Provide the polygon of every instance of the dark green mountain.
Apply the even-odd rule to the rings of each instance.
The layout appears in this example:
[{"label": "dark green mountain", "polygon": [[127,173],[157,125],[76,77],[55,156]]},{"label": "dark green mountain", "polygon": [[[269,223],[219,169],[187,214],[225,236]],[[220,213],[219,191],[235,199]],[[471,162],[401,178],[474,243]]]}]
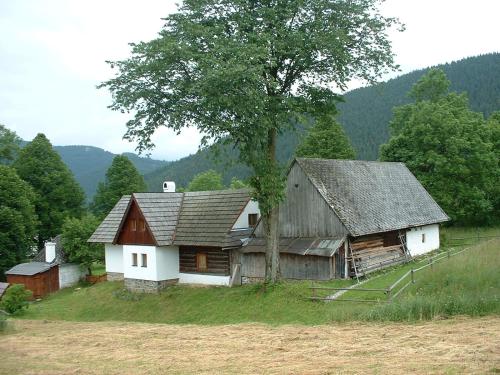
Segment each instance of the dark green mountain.
[{"label": "dark green mountain", "polygon": [[[111,164],[112,160],[116,155],[103,149],[91,146],[54,146],[54,148],[61,156],[63,160],[73,173],[76,179],[84,190],[88,200],[91,200],[96,190],[98,182],[104,181],[106,171]],[[146,174],[165,166],[169,162],[140,157],[132,153],[124,153],[131,160],[140,173]]]},{"label": "dark green mountain", "polygon": [[[392,108],[407,103],[411,100],[406,95],[412,85],[429,69],[423,69],[409,73],[379,84],[350,91],[344,95],[345,102],[338,105],[339,114],[338,118],[350,139],[356,151],[358,160],[377,160],[379,147],[389,139],[388,123],[392,117]],[[482,112],[486,117],[492,112],[500,109],[500,52],[469,58],[438,66],[444,70],[451,82],[451,91],[468,92],[472,110]],[[160,190],[162,181],[167,180],[175,181],[180,186],[186,186],[195,174],[211,169],[219,171],[223,175],[224,181],[227,185],[233,176],[243,179],[249,175],[249,171],[246,167],[232,162],[237,154],[226,147],[227,153],[222,155],[217,162],[212,151],[208,148],[171,163],[145,175],[145,178],[150,190],[155,191]],[[283,161],[289,160],[292,156],[303,132],[303,130],[282,135],[279,144],[279,158]]]}]

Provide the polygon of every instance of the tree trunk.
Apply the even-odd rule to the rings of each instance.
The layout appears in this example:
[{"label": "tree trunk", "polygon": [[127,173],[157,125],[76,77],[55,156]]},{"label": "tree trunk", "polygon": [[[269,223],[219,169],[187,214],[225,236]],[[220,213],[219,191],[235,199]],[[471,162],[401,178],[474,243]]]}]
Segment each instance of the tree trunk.
[{"label": "tree trunk", "polygon": [[[280,265],[279,242],[279,204],[277,204],[267,212],[263,216],[264,232],[266,240],[266,262],[265,279],[266,283],[275,283],[279,281],[280,277]],[[272,173],[276,173],[276,166],[277,162],[276,157],[276,144],[277,134],[275,129],[271,129],[268,134],[268,158],[271,167]]]}]

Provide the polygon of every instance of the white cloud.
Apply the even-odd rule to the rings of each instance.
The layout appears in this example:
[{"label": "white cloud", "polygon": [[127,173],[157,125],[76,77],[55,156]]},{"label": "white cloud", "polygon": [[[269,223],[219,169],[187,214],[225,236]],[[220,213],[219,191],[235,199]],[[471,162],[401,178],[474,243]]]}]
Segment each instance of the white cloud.
[{"label": "white cloud", "polygon": [[[136,1],[106,0],[69,1],[65,0],[15,0],[0,2],[0,121],[26,139],[31,139],[39,132],[44,132],[56,145],[85,144],[97,146],[116,153],[134,150],[135,145],[122,140],[127,116],[106,109],[111,101],[108,92],[94,88],[98,83],[111,77],[113,73],[104,60],[126,59],[130,50],[128,43],[154,38],[165,22],[160,19],[176,9],[175,1],[153,0]],[[458,1],[446,0],[387,0],[381,8],[384,15],[399,17],[408,27],[404,33],[391,32],[390,36],[396,55],[396,62],[400,64],[403,72],[483,53],[500,51],[497,17],[500,12],[500,2],[495,0]],[[154,137],[157,147],[152,153],[153,157],[172,160],[196,152],[201,137],[195,129],[187,129],[178,136],[168,129],[160,129]],[[352,82],[351,88],[359,86],[361,82]]]}]

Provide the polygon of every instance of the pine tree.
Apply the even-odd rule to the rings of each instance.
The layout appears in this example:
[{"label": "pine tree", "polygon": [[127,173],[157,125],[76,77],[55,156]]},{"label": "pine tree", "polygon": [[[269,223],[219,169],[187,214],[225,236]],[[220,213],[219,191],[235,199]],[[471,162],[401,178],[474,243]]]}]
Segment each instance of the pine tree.
[{"label": "pine tree", "polygon": [[0,280],[4,278],[4,272],[16,264],[25,260],[35,244],[37,221],[34,204],[35,199],[35,195],[30,185],[21,179],[16,173],[14,169],[6,166],[0,165]]},{"label": "pine tree", "polygon": [[135,192],[142,192],[146,190],[146,185],[142,176],[138,171],[130,160],[125,155],[118,155],[113,160],[111,165],[106,173],[106,178],[104,182],[99,183],[91,208],[95,215],[101,218],[108,214],[114,206],[123,195],[131,194]]},{"label": "pine tree", "polygon": [[300,157],[332,159],[355,159],[355,152],[349,140],[341,126],[332,116],[320,116],[316,121],[307,134],[302,142],[298,147],[295,154]]},{"label": "pine tree", "polygon": [[30,184],[36,193],[35,207],[40,223],[38,231],[38,247],[42,249],[45,241],[60,234],[64,219],[70,216],[79,217],[83,212],[84,194],[68,167],[64,163],[47,138],[42,134],[38,134],[28,145],[21,150],[18,159],[14,162],[14,166],[21,178]]}]

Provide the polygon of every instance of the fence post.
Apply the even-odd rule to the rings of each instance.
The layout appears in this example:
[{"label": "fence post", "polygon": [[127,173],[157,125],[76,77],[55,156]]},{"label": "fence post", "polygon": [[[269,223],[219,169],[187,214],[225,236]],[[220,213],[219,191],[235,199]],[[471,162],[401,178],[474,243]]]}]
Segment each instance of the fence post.
[{"label": "fence post", "polygon": [[450,253],[450,249],[448,247],[447,252],[447,257],[450,258],[451,257]]},{"label": "fence post", "polygon": [[433,260],[432,256],[429,260],[429,262],[431,270],[433,270]]},{"label": "fence post", "polygon": [[411,269],[411,281],[413,285],[415,282],[414,273],[414,269]]},{"label": "fence post", "polygon": [[390,286],[389,289],[388,287],[386,291],[387,297],[387,302],[390,303],[392,302],[391,290]]},{"label": "fence post", "polygon": [[313,298],[316,298],[316,289],[314,289],[314,281],[311,281],[312,295]]}]

